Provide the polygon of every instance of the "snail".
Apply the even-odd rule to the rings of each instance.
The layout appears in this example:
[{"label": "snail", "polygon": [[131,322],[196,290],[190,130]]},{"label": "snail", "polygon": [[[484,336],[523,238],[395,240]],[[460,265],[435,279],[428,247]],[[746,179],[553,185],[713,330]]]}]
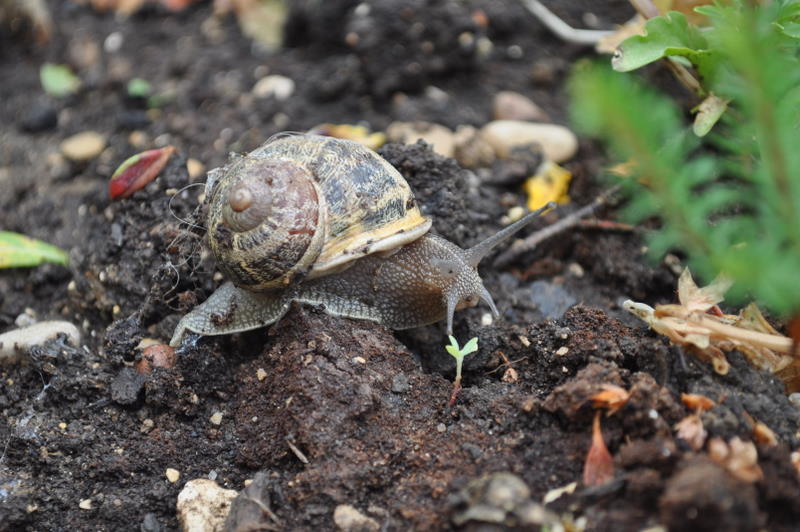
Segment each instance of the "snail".
[{"label": "snail", "polygon": [[542,209],[531,213],[470,249],[464,249],[430,232],[431,220],[421,214],[408,184],[395,168],[373,151],[353,141],[310,135],[274,139],[210,175],[206,187],[209,205],[206,223],[210,248],[226,281],[205,301],[180,320],[169,344],[176,347],[187,330],[204,335],[228,334],[259,328],[280,320],[293,301],[323,306],[329,314],[375,321],[393,329],[413,328],[447,319],[447,331],[452,334],[453,312],[483,300],[495,315],[499,314],[477,271],[478,264],[489,251],[528,224]]}]

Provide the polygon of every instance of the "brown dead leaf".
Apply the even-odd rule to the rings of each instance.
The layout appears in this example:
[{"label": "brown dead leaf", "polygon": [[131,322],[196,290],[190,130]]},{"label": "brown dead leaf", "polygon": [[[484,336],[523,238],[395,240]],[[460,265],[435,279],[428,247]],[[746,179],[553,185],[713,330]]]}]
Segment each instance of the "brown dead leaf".
[{"label": "brown dead leaf", "polygon": [[676,435],[679,438],[684,440],[690,447],[696,451],[701,450],[707,437],[707,433],[701,420],[699,414],[695,413],[685,417],[675,425]]},{"label": "brown dead leaf", "polygon": [[595,46],[595,52],[602,54],[613,54],[624,40],[632,36],[645,34],[645,18],[639,15],[635,15],[632,19],[620,26],[613,32],[599,39]]},{"label": "brown dead leaf", "polygon": [[[716,372],[725,375],[730,367],[724,352],[735,350],[742,352],[754,367],[778,373],[796,363],[793,353],[793,340],[776,332],[763,317],[756,305],[749,305],[738,316],[706,312],[714,308],[722,300],[725,290],[731,285],[728,281],[720,277],[704,288],[698,288],[687,269],[681,274],[678,284],[679,304],[659,305],[655,308],[628,300],[623,304],[624,308],[646,322],[655,331],[668,337],[673,343],[682,345],[699,358],[712,363]],[[787,376],[796,383],[800,382],[800,377],[793,373]]]},{"label": "brown dead leaf", "polygon": [[713,0],[652,0],[662,14],[666,14],[669,11],[678,11],[684,14],[689,23],[696,26],[703,26],[708,24],[707,17],[694,11],[694,8],[699,6],[713,4]]},{"label": "brown dead leaf", "polygon": [[760,444],[768,446],[776,446],[778,442],[776,435],[766,424],[757,421],[754,425],[752,434],[755,441]]},{"label": "brown dead leaf", "polygon": [[613,479],[614,475],[614,470],[613,459],[607,448],[602,435],[600,423],[600,413],[598,410],[595,415],[593,423],[592,438],[592,443],[587,455],[583,472],[583,481],[585,486],[598,486],[606,483]]},{"label": "brown dead leaf", "polygon": [[701,412],[709,410],[717,404],[708,397],[698,394],[689,394],[681,393],[681,402],[690,410],[696,412]]},{"label": "brown dead leaf", "polygon": [[603,408],[608,410],[609,415],[613,414],[625,405],[629,399],[630,393],[625,389],[615,385],[609,384],[605,384],[601,386],[602,390],[591,396],[592,406],[597,409]]},{"label": "brown dead leaf", "polygon": [[739,437],[734,437],[727,443],[720,438],[712,438],[708,443],[708,454],[713,461],[724,467],[739,480],[749,483],[757,482],[763,478],[763,473],[757,462],[758,458],[756,447],[752,442],[743,442]]},{"label": "brown dead leaf", "polygon": [[796,392],[800,392],[800,358],[795,358],[790,364],[790,365],[776,372],[776,374],[784,384],[786,394],[791,394]]},{"label": "brown dead leaf", "polygon": [[678,278],[678,296],[680,304],[687,312],[705,312],[715,305],[724,300],[724,295],[732,284],[731,280],[721,276],[713,280],[710,284],[703,288],[699,288],[693,279],[687,267]]}]

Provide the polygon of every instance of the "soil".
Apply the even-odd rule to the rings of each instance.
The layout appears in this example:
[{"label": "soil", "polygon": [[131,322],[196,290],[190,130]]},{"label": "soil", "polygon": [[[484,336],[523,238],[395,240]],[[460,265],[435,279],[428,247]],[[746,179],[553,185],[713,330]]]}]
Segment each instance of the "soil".
[{"label": "soil", "polygon": [[[629,298],[651,304],[674,301],[675,267],[646,260],[640,232],[581,227],[553,239],[501,271],[486,260],[480,271],[502,315],[486,326],[484,305],[457,313],[455,337],[479,339],[479,352],[465,358],[463,389],[454,407],[448,406],[454,371],[442,323],[398,333],[376,324],[332,317],[315,307],[295,305],[282,321],[267,329],[183,343],[174,361],[146,364],[138,345],[145,337],[167,342],[177,321],[220,284],[199,227],[203,175],[188,177],[187,157],[213,168],[225,163],[230,152],[247,152],[282,130],[303,131],[321,123],[364,123],[379,131],[395,120],[425,120],[453,127],[490,121],[493,94],[510,89],[534,99],[557,123],[568,123],[564,83],[571,64],[593,52],[558,40],[514,0],[414,0],[399,11],[391,0],[370,0],[368,16],[353,0],[293,2],[286,30],[286,48],[270,52],[242,35],[234,17],[215,18],[210,4],[197,3],[176,14],[155,3],[126,19],[76,2],[47,2],[55,25],[49,44],[35,44],[18,24],[0,27],[0,228],[43,239],[69,251],[70,266],[46,265],[0,272],[0,332],[13,329],[20,315],[71,321],[82,329],[81,347],[69,346],[62,337],[32,349],[25,362],[0,366],[0,530],[176,530],[176,497],[188,479],[210,478],[225,488],[240,490],[255,476],[249,497],[269,506],[275,519],[238,505],[229,530],[332,530],[335,508],[348,504],[372,519],[362,530],[539,529],[524,516],[551,490],[578,481],[577,487],[546,506],[553,516],[592,531],[632,531],[660,525],[672,530],[800,531],[800,480],[789,455],[800,446],[800,409],[788,401],[780,381],[732,353],[730,373],[724,377],[622,312],[621,302]],[[466,247],[495,232],[509,205],[525,201],[516,186],[481,183],[479,177],[421,144],[388,144],[380,152],[406,176],[438,233]],[[753,441],[753,418],[773,429],[779,444],[756,443],[760,477],[744,480],[677,437],[673,426],[691,413],[679,400],[682,393],[703,394],[718,404],[700,416],[710,437]],[[602,418],[603,437],[614,459],[614,479],[601,486],[583,486],[582,471],[591,440],[593,411],[589,397],[608,383],[630,390],[631,398],[618,412]],[[169,143],[180,149],[156,180],[127,200],[109,202],[106,180],[130,154]],[[574,173],[571,204],[537,222],[539,228],[591,200],[601,190],[602,156],[597,146],[584,139],[577,157],[565,165]],[[607,28],[630,18],[628,2],[547,2],[571,25]],[[44,62],[70,65],[84,83],[79,93],[59,100],[44,94],[38,72]],[[86,164],[70,163],[58,155],[61,140],[87,129],[106,135],[107,149]],[[250,88],[265,74],[283,74],[297,82],[288,100],[254,98]],[[127,80],[141,77],[170,98],[156,110],[126,93]],[[465,30],[489,39],[494,45],[487,55],[458,41]],[[167,467],[181,472],[176,483],[165,478]],[[348,32],[359,36],[354,46],[344,44]],[[434,43],[434,53],[418,43],[425,39]],[[599,216],[614,219],[610,207]]]}]

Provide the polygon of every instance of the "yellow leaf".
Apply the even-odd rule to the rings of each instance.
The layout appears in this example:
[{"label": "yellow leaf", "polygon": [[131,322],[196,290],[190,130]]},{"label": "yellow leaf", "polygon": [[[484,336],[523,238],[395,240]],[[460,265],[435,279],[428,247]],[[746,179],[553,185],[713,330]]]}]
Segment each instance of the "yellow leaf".
[{"label": "yellow leaf", "polygon": [[569,202],[568,190],[572,175],[569,171],[552,162],[546,162],[540,168],[537,174],[527,179],[523,186],[524,190],[528,196],[527,206],[531,210],[535,210],[544,206],[549,202],[554,201],[560,204],[565,204]]}]

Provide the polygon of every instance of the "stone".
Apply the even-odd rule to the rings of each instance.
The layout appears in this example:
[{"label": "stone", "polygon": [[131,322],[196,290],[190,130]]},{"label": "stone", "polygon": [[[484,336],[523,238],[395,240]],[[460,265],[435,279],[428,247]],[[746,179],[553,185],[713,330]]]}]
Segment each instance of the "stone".
[{"label": "stone", "polygon": [[510,155],[513,147],[528,144],[535,143],[540,145],[547,160],[558,163],[565,161],[574,156],[578,148],[578,141],[576,135],[566,127],[554,124],[521,121],[515,120],[496,120],[485,125],[481,130],[481,134],[484,140],[490,144],[498,157],[504,158]]},{"label": "stone", "polygon": [[67,138],[60,144],[60,151],[66,158],[76,162],[82,162],[90,160],[96,157],[102,152],[106,145],[106,140],[104,136],[94,131],[85,131]]},{"label": "stone", "polygon": [[446,157],[453,157],[455,152],[455,138],[453,132],[447,127],[435,123],[420,121],[415,122],[394,122],[387,128],[386,133],[389,141],[411,144],[416,143],[419,138],[432,145],[434,151],[439,154]]},{"label": "stone", "polygon": [[535,121],[547,122],[550,119],[547,113],[531,100],[522,94],[512,91],[500,91],[495,95],[492,108],[493,116],[495,120],[512,120]]},{"label": "stone", "polygon": [[253,95],[258,98],[266,98],[273,97],[278,101],[284,101],[291,97],[295,89],[295,82],[291,79],[285,76],[279,75],[268,75],[258,80],[252,90]]},{"label": "stone", "polygon": [[376,532],[381,529],[377,521],[363,514],[351,505],[342,504],[336,507],[333,518],[338,529],[344,532]]},{"label": "stone", "polygon": [[237,496],[237,491],[222,488],[213,481],[206,479],[195,479],[186,483],[182,491],[178,495],[176,504],[179,522],[183,532],[217,532],[221,531],[233,500]]}]

